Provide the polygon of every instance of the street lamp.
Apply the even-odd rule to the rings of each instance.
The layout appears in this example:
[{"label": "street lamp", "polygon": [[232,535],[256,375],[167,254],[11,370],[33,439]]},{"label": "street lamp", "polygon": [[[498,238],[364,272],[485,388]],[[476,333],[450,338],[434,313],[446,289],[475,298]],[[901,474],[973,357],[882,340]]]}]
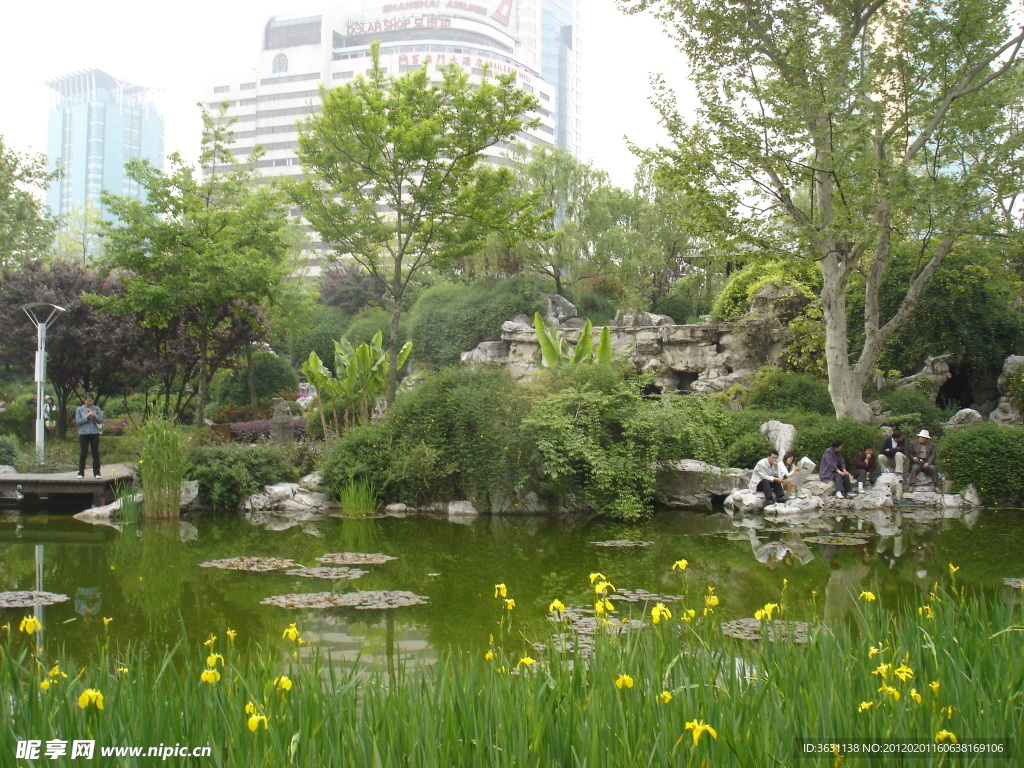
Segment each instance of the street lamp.
[{"label": "street lamp", "polygon": [[46,378],[46,355],[45,348],[47,328],[67,309],[54,304],[43,302],[34,302],[25,304],[21,307],[37,329],[37,349],[35,363],[36,401],[36,444],[37,460],[40,465],[44,463],[45,422],[44,417],[44,397]]}]

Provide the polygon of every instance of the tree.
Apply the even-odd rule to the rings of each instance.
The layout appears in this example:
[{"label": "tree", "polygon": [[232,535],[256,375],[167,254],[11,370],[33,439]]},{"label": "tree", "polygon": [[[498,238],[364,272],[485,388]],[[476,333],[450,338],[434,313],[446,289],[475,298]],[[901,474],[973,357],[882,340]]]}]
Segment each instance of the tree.
[{"label": "tree", "polygon": [[46,172],[46,157],[22,155],[8,148],[0,135],[0,267],[16,264],[24,264],[42,257],[53,240],[55,224],[37,195],[45,190],[57,174]]},{"label": "tree", "polygon": [[[275,302],[289,273],[285,197],[271,184],[256,184],[253,169],[259,153],[251,154],[246,165],[236,165],[231,149],[232,133],[223,108],[217,117],[202,109],[203,129],[200,164],[204,172],[200,179],[178,153],[172,154],[170,175],[144,161],[130,161],[127,166],[128,175],[146,191],[146,201],[104,193],[102,202],[115,218],[102,225],[107,244],[101,262],[107,270],[120,270],[125,293],[117,296],[95,296],[94,301],[103,308],[119,313],[139,313],[145,325],[166,328],[183,318],[194,331],[198,347],[195,405],[195,422],[201,425],[210,377],[211,340],[218,329],[237,320],[236,312]],[[258,321],[255,314],[240,316],[252,325]]]},{"label": "tree", "polygon": [[[957,242],[991,235],[1021,222],[1003,210],[1020,189],[1022,80],[1019,63],[1024,30],[1009,28],[1007,0],[781,0],[767,4],[750,0],[625,0],[631,12],[650,9],[666,23],[688,57],[701,105],[691,125],[682,119],[672,94],[659,85],[660,108],[674,145],[654,153],[663,172],[702,198],[704,207],[742,233],[746,240],[771,251],[779,246],[764,226],[776,216],[785,220],[790,247],[820,266],[829,386],[837,417],[871,418],[862,392],[885,342],[911,314],[924,287]],[[865,282],[864,344],[853,356],[847,334],[847,291],[858,272]],[[882,315],[879,292],[891,259],[908,258],[914,264],[895,311]]]},{"label": "tree", "polygon": [[83,292],[112,295],[119,292],[120,287],[115,277],[101,277],[98,273],[75,264],[56,262],[46,264],[35,262],[20,268],[9,267],[3,271],[0,286],[0,327],[4,328],[0,361],[9,365],[31,366],[37,346],[36,329],[21,310],[23,304],[40,300],[66,308],[47,332],[47,373],[58,408],[57,430],[62,439],[66,434],[69,405],[76,393],[92,390],[102,399],[126,390],[138,379],[139,371],[132,364],[142,346],[142,330],[135,316],[104,315],[82,300]]},{"label": "tree", "polygon": [[381,284],[392,306],[387,393],[388,405],[394,402],[398,372],[399,324],[409,282],[420,272],[443,269],[477,249],[491,230],[518,233],[534,228],[533,198],[529,195],[511,194],[511,175],[507,169],[481,167],[485,153],[532,123],[523,116],[537,107],[536,99],[515,87],[513,74],[471,82],[467,73],[453,64],[439,69],[440,83],[433,83],[427,67],[398,76],[389,76],[380,65],[379,45],[373,44],[369,74],[334,90],[322,89],[322,110],[302,123],[297,152],[306,175],[290,189],[311,225],[339,256],[350,256]]}]

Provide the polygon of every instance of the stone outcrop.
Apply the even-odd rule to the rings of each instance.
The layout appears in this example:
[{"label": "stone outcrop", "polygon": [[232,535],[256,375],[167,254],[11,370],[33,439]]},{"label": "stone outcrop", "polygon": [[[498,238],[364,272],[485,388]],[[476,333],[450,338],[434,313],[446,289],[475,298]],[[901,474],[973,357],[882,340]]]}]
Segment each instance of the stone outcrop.
[{"label": "stone outcrop", "polygon": [[[623,312],[609,325],[614,357],[628,359],[637,370],[655,373],[655,385],[666,391],[716,392],[725,390],[748,377],[761,365],[779,362],[785,338],[785,330],[774,321],[761,317],[735,322],[704,322],[688,325],[674,325],[669,317],[645,312]],[[539,370],[540,351],[532,319],[521,315],[503,324],[500,341],[485,341],[473,350],[462,354],[461,361],[465,364],[500,364],[507,368],[514,378],[521,379]],[[570,346],[578,343],[583,323],[575,314],[575,308],[563,298],[549,296],[543,313],[545,320]],[[594,329],[595,339],[600,329]]]},{"label": "stone outcrop", "polygon": [[946,431],[970,424],[982,422],[984,418],[978,411],[970,408],[966,408],[960,410],[948,421],[943,424],[944,431]]},{"label": "stone outcrop", "polygon": [[997,382],[998,391],[1000,395],[997,407],[989,414],[989,421],[1000,424],[1009,425],[1019,425],[1024,421],[1019,410],[1008,393],[1008,378],[1015,369],[1024,365],[1024,356],[1013,355],[1006,359],[1001,373]]},{"label": "stone outcrop", "polygon": [[709,506],[715,499],[729,496],[738,490],[747,488],[751,471],[731,468],[721,468],[696,460],[684,460],[659,470],[657,480],[659,502],[669,506]]},{"label": "stone outcrop", "polygon": [[759,430],[766,438],[779,452],[780,458],[787,453],[795,440],[796,436],[796,430],[794,426],[786,423],[775,420],[771,420],[759,426]]},{"label": "stone outcrop", "polygon": [[940,388],[950,379],[951,375],[949,364],[951,352],[927,358],[920,372],[910,376],[899,379],[896,383],[896,388],[919,391],[929,397],[932,403],[936,402]]}]

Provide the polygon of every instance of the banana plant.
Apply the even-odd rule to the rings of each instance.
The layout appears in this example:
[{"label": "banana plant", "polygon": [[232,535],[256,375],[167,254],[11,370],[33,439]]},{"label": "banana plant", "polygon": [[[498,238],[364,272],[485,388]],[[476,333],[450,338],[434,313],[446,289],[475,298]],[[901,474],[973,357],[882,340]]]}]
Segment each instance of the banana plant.
[{"label": "banana plant", "polygon": [[[382,332],[378,331],[369,342],[355,347],[345,340],[335,342],[335,360],[339,389],[344,405],[346,427],[356,423],[364,423],[370,419],[372,404],[386,392],[388,375],[390,368],[386,348],[383,344]],[[399,369],[404,365],[412,349],[412,342],[407,342],[399,351],[396,362]]]},{"label": "banana plant", "polygon": [[534,318],[535,333],[540,347],[544,367],[554,368],[564,365],[575,366],[583,362],[609,363],[612,358],[612,348],[610,332],[607,327],[602,328],[595,348],[592,322],[588,319],[583,328],[577,345],[572,347],[559,337],[555,330],[547,328],[539,311]]}]

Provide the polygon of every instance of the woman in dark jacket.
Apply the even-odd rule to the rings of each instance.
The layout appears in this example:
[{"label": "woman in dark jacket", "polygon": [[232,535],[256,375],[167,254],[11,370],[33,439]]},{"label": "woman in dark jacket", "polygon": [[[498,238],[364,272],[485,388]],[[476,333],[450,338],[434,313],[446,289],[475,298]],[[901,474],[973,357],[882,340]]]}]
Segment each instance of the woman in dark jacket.
[{"label": "woman in dark jacket", "polygon": [[858,482],[858,492],[862,492],[865,484],[873,485],[881,473],[877,466],[877,459],[873,447],[869,446],[865,446],[863,450],[857,454],[854,463],[854,473]]}]

